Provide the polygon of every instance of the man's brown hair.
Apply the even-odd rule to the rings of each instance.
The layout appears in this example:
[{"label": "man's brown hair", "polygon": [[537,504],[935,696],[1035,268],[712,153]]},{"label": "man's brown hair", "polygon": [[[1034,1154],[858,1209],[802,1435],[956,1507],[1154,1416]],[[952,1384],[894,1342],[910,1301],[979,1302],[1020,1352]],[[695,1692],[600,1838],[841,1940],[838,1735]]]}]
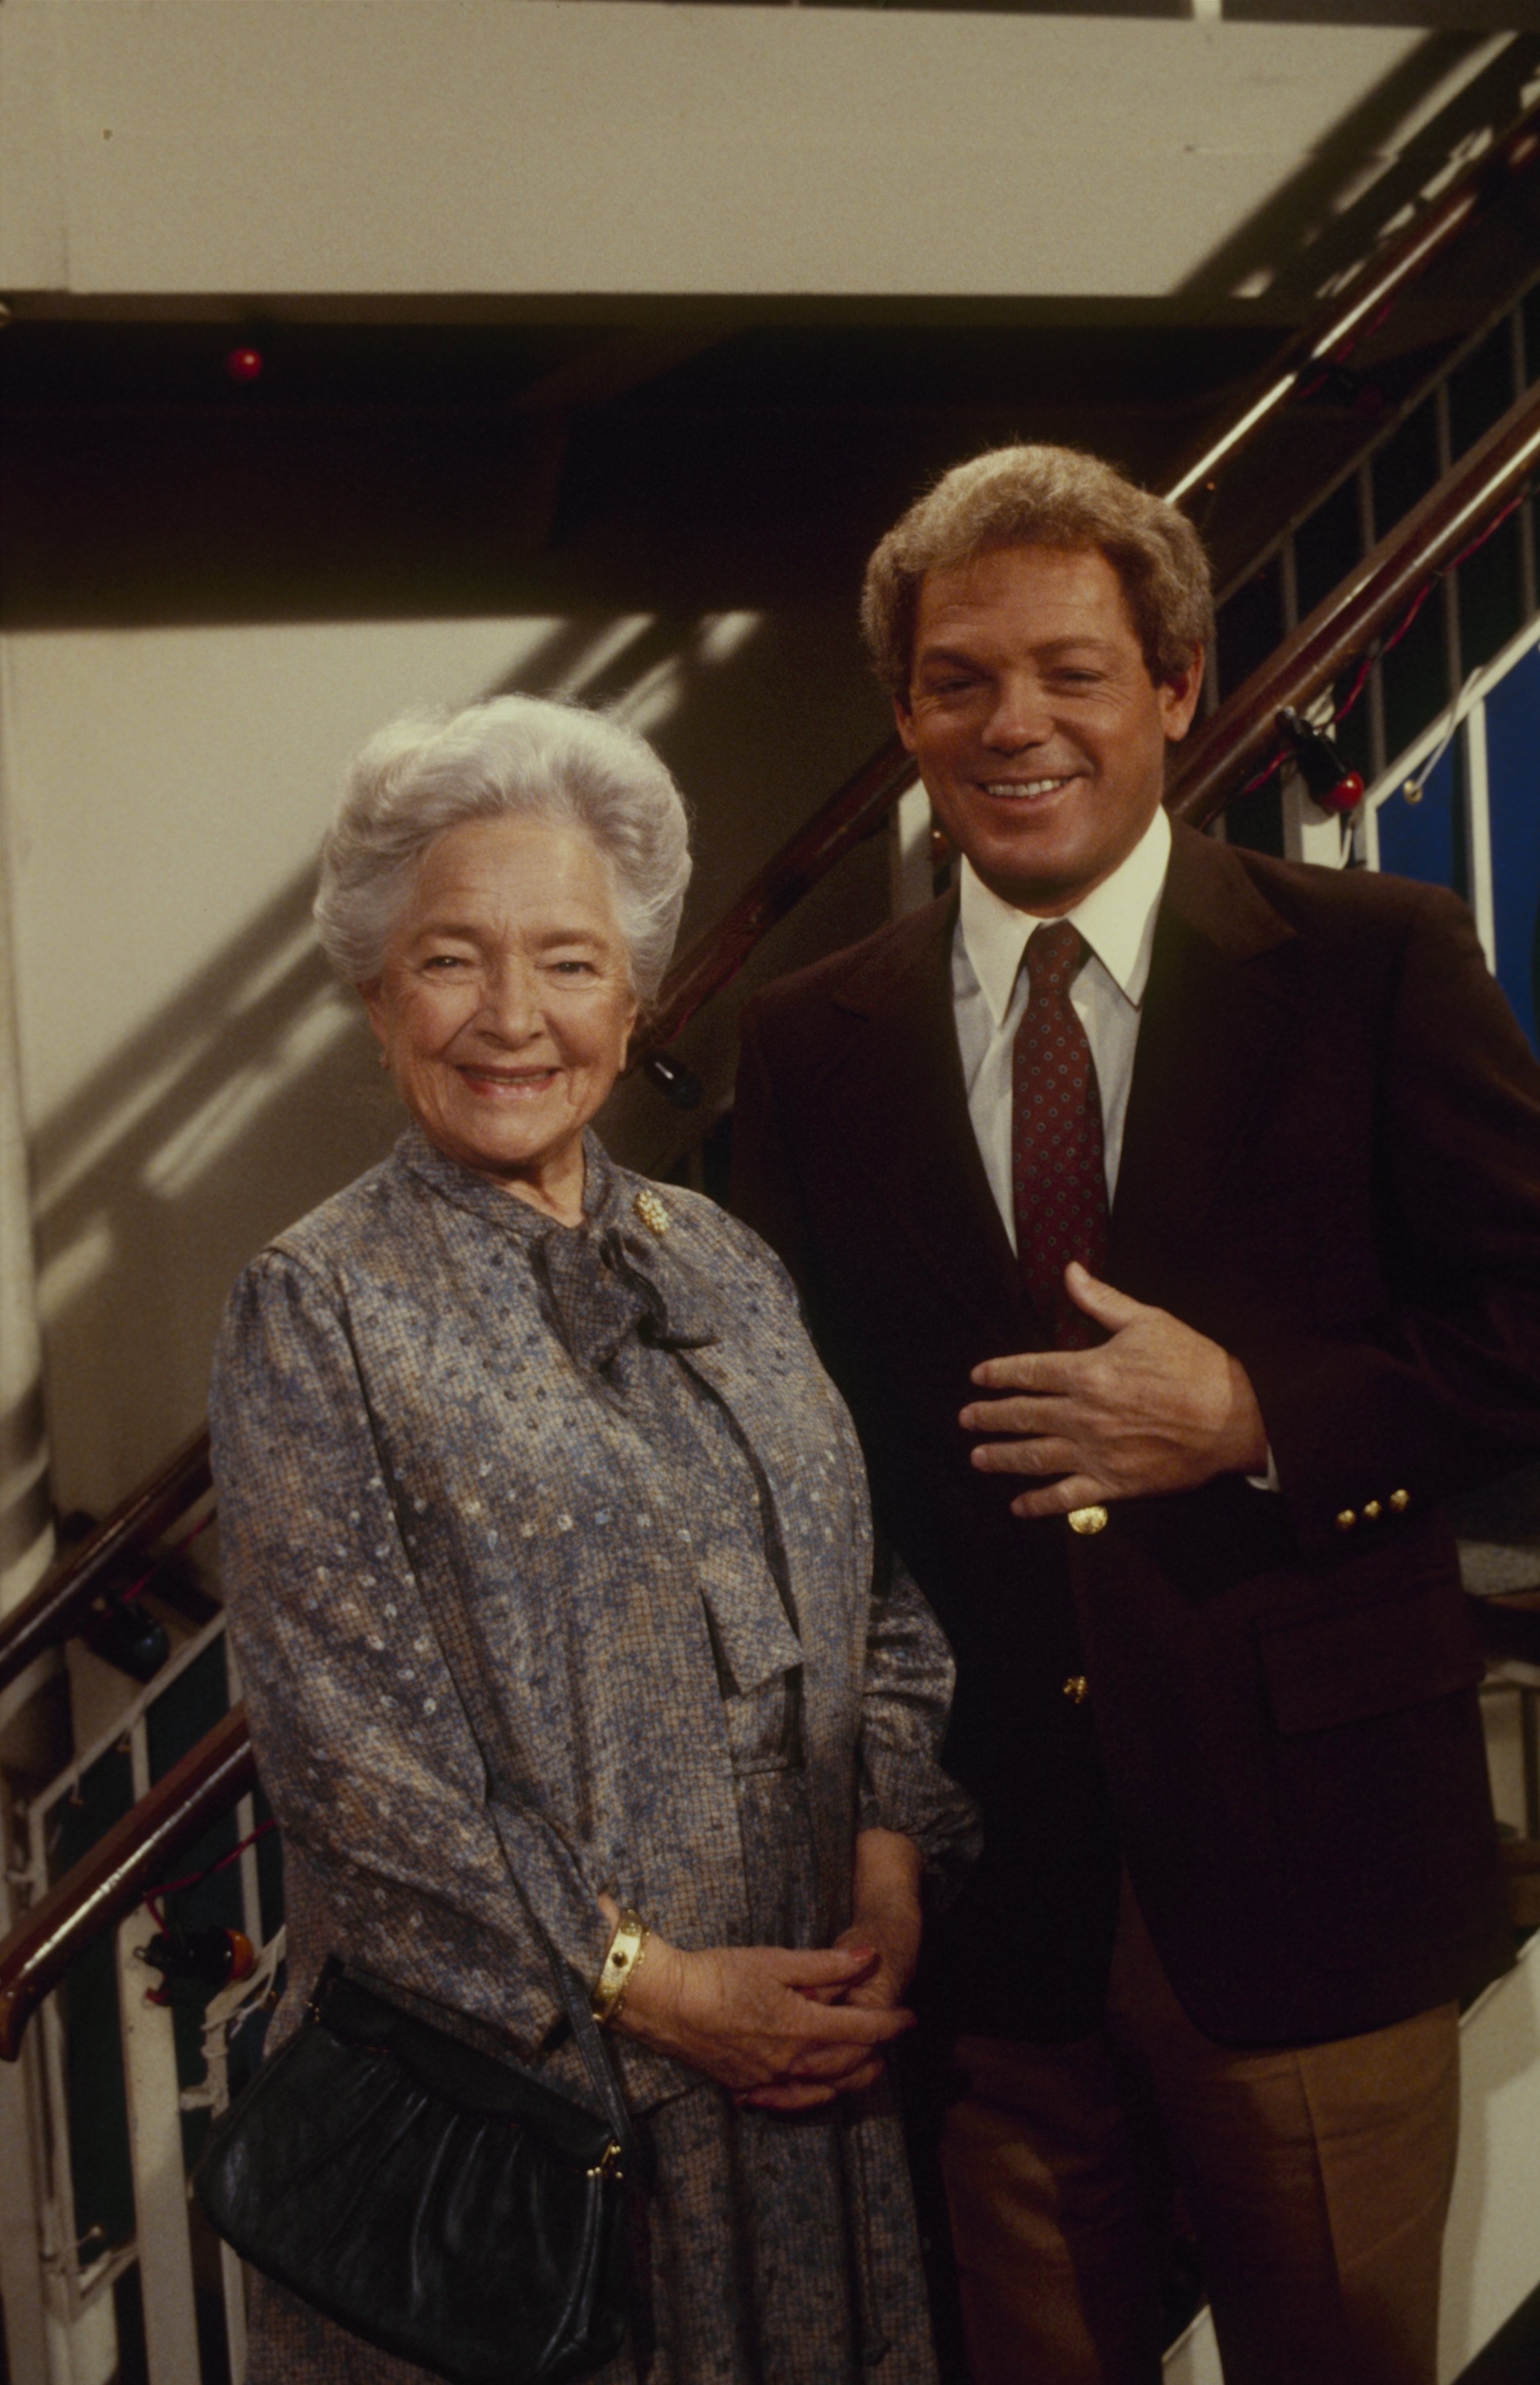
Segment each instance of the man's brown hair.
[{"label": "man's brown hair", "polygon": [[919,585],[925,572],[954,568],[987,551],[1036,544],[1063,550],[1098,549],[1117,570],[1152,681],[1164,684],[1186,670],[1194,645],[1205,644],[1212,634],[1213,614],[1208,560],[1197,531],[1176,507],[1135,485],[1108,463],[1075,449],[1049,444],[1018,444],[987,452],[949,470],[879,543],[867,567],[861,608],[862,626],[876,670],[900,704],[907,704]]}]

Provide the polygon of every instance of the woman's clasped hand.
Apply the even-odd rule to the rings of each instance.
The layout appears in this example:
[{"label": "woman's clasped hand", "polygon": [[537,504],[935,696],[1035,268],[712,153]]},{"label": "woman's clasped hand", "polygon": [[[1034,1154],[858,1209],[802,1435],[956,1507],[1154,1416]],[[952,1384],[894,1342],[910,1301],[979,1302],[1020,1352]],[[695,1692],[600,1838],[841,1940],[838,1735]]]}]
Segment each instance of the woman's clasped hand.
[{"label": "woman's clasped hand", "polygon": [[781,2109],[816,2106],[847,2091],[871,2085],[881,2073],[873,2051],[902,2032],[912,2017],[899,2009],[871,2010],[832,2001],[875,1969],[877,1958],[871,1949],[794,1950],[773,1947],[714,1947],[690,1953],[652,1939],[618,2025],[622,2031],[711,2077],[749,2104]]},{"label": "woman's clasped hand", "polygon": [[[856,1917],[828,1950],[717,1946],[691,1953],[652,1933],[615,2023],[617,2030],[711,2077],[744,2105],[784,2112],[810,2109],[873,2086],[882,2075],[882,2049],[912,2027],[913,2017],[899,2002],[917,1959],[921,1926],[918,1858],[912,1840],[874,1829],[859,1835],[856,1845]],[[620,1917],[613,1899],[601,1898],[601,1908],[612,1929]]]}]

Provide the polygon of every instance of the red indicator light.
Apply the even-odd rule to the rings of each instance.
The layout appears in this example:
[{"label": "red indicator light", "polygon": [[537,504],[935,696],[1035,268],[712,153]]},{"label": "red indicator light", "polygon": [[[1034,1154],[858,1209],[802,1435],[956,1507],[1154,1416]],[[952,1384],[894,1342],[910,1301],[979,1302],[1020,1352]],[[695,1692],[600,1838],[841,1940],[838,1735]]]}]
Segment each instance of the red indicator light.
[{"label": "red indicator light", "polygon": [[263,371],[264,359],[260,350],[251,346],[237,346],[229,351],[225,359],[226,370],[230,379],[239,382],[254,382]]}]

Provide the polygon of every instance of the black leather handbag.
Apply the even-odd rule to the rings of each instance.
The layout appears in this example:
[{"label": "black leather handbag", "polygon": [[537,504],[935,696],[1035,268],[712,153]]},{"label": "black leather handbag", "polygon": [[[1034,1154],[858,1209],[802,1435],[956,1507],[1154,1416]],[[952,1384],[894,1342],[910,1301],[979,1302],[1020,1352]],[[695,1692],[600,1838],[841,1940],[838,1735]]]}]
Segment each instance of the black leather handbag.
[{"label": "black leather handbag", "polygon": [[600,2367],[620,2349],[627,2329],[630,2282],[626,2200],[631,2140],[625,2106],[587,2004],[571,1975],[553,1958],[558,1985],[602,2108],[594,2112],[514,2060],[477,2049],[409,2014],[330,1963],[321,1975],[307,2017],[215,2125],[194,2176],[195,2193],[215,2227],[245,2261],[368,2342],[459,2385],[555,2385]]}]

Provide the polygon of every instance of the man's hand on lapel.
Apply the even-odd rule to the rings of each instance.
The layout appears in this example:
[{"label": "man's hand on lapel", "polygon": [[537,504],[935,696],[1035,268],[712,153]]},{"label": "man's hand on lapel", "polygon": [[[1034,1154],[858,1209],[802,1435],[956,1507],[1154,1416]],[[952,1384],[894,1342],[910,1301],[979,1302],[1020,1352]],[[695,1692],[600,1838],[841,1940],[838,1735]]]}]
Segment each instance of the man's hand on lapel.
[{"label": "man's hand on lapel", "polygon": [[1218,1344],[1160,1308],[1143,1305],[1097,1280],[1074,1261],[1064,1278],[1074,1303],[1109,1331],[1109,1341],[1092,1350],[1031,1353],[988,1360],[972,1371],[980,1390],[1009,1395],[974,1402],[961,1412],[963,1428],[997,1436],[973,1450],[973,1464],[981,1471],[1060,1478],[1012,1501],[1012,1513],[1025,1517],[1050,1516],[1115,1500],[1190,1490],[1223,1473],[1261,1474],[1268,1464],[1266,1430],[1247,1371]]}]

